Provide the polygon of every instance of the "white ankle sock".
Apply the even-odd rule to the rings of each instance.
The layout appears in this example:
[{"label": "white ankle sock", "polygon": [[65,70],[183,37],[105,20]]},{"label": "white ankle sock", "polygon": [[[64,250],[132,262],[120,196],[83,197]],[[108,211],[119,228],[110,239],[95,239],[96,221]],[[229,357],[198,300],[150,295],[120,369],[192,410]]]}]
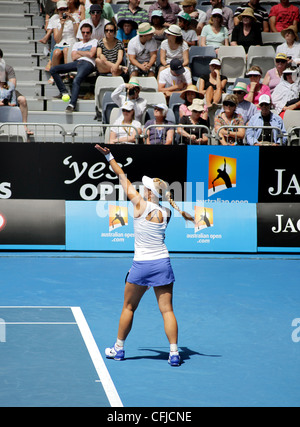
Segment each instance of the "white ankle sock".
[{"label": "white ankle sock", "polygon": [[124,347],[125,340],[121,340],[117,338],[116,342],[116,346],[119,348],[123,349]]},{"label": "white ankle sock", "polygon": [[178,351],[178,345],[176,344],[170,344],[170,352],[173,353],[177,353]]}]

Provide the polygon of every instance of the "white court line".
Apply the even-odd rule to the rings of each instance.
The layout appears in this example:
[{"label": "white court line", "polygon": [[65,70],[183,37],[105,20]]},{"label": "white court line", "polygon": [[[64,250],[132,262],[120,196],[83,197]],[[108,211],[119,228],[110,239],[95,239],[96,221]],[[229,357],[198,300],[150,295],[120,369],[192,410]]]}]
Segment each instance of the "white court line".
[{"label": "white court line", "polygon": [[107,396],[110,403],[112,407],[123,407],[123,405],[113,382],[101,355],[93,336],[86,320],[84,316],[80,307],[70,307],[86,345],[93,363]]},{"label": "white court line", "polygon": [[105,364],[96,343],[86,320],[80,307],[60,306],[0,306],[0,308],[7,308],[5,309],[16,308],[56,308],[71,309],[76,322],[5,322],[6,325],[27,325],[44,325],[49,324],[53,325],[68,324],[77,325],[81,333],[101,383],[112,407],[124,407]]},{"label": "white court line", "polygon": [[6,326],[7,325],[75,325],[78,323],[74,322],[4,322]]}]

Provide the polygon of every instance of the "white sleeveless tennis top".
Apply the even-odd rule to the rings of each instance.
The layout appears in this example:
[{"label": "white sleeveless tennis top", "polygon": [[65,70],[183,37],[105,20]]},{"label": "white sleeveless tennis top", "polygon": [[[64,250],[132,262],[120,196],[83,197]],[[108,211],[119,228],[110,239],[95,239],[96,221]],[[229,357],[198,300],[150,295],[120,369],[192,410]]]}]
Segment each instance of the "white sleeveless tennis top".
[{"label": "white sleeveless tennis top", "polygon": [[[168,220],[167,210],[160,206],[151,202],[147,202],[146,209],[140,217],[134,219],[135,247],[134,261],[156,260],[169,257],[169,253],[164,242],[165,236],[165,232],[168,223],[167,218]],[[158,223],[152,222],[146,219],[147,215],[154,210],[158,210],[162,213],[163,219],[163,223]]]}]

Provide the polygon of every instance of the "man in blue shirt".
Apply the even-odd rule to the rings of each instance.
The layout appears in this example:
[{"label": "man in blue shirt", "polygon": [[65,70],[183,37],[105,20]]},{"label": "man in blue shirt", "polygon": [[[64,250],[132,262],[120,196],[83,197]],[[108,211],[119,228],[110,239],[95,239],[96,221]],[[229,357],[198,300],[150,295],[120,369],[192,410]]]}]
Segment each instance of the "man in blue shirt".
[{"label": "man in blue shirt", "polygon": [[[278,145],[282,144],[286,145],[287,141],[287,137],[285,135],[282,139],[279,133],[286,134],[286,132],[283,121],[280,116],[271,112],[271,100],[269,96],[264,94],[260,96],[259,101],[259,106],[261,109],[261,111],[257,112],[250,120],[248,124],[249,128],[247,128],[246,133],[246,137],[247,145]],[[281,132],[276,129],[268,129],[256,128],[259,126],[270,126],[274,127],[279,128]]]}]

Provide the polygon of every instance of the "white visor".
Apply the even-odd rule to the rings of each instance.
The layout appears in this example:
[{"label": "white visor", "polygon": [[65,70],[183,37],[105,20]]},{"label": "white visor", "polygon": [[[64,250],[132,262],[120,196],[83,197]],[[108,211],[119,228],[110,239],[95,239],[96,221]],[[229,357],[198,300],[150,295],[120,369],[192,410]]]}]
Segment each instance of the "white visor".
[{"label": "white visor", "polygon": [[145,187],[153,192],[153,194],[159,198],[161,198],[161,196],[157,191],[155,187],[153,179],[143,175],[142,182]]},{"label": "white visor", "polygon": [[251,71],[250,71],[245,75],[249,76],[253,75],[254,76],[261,76],[261,73],[258,71],[253,70]]}]

